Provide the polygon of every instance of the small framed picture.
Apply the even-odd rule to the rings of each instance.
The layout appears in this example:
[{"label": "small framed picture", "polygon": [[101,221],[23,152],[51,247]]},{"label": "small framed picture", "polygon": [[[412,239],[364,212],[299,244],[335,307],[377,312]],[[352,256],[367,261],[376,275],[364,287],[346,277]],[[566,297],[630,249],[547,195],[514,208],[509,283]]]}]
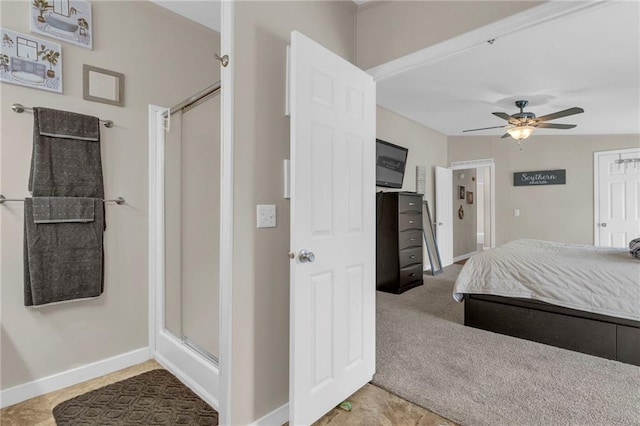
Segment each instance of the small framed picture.
[{"label": "small framed picture", "polygon": [[465,187],[463,186],[459,186],[459,199],[463,200],[464,199],[465,199],[466,192],[465,191]]},{"label": "small framed picture", "polygon": [[92,49],[93,39],[92,7],[90,2],[85,0],[32,0],[30,10],[30,28],[31,32],[45,35],[52,38],[77,45],[88,49]]},{"label": "small framed picture", "polygon": [[473,204],[473,192],[469,191],[467,193],[466,191],[466,196],[467,204]]},{"label": "small framed picture", "polygon": [[62,53],[60,45],[47,40],[9,30],[1,27],[2,43],[0,51],[0,81],[9,83],[53,92],[62,93]]}]

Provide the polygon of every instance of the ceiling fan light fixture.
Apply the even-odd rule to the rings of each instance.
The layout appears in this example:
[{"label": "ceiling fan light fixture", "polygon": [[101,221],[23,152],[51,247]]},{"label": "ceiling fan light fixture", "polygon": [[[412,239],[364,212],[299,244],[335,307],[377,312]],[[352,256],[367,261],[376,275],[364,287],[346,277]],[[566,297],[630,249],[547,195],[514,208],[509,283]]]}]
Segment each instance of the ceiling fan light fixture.
[{"label": "ceiling fan light fixture", "polygon": [[520,141],[526,139],[531,136],[535,128],[532,126],[517,126],[507,130],[507,132],[512,138]]}]

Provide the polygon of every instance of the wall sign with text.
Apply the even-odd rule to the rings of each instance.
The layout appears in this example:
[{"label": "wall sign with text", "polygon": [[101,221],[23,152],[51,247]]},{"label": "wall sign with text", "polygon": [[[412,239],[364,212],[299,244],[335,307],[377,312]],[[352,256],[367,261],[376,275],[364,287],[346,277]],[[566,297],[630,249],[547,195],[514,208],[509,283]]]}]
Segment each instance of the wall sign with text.
[{"label": "wall sign with text", "polygon": [[532,185],[536,186],[543,185],[555,185],[566,184],[566,168],[561,170],[534,171],[526,172],[520,172],[514,173],[514,186],[528,186]]}]

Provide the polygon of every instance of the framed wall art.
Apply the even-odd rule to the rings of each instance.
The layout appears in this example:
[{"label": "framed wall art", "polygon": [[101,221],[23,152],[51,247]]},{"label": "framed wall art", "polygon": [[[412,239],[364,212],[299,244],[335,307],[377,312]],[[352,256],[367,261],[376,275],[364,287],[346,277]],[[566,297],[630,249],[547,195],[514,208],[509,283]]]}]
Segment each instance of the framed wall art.
[{"label": "framed wall art", "polygon": [[124,106],[124,74],[85,64],[83,66],[83,99],[96,102],[119,106]]},{"label": "framed wall art", "polygon": [[52,42],[9,30],[4,28],[0,28],[2,39],[0,53],[0,81],[38,89],[61,93],[63,92],[62,81],[62,51],[60,45]]},{"label": "framed wall art", "polygon": [[92,31],[92,11],[91,2],[84,0],[30,0],[30,31],[90,49],[92,49],[93,42]]}]

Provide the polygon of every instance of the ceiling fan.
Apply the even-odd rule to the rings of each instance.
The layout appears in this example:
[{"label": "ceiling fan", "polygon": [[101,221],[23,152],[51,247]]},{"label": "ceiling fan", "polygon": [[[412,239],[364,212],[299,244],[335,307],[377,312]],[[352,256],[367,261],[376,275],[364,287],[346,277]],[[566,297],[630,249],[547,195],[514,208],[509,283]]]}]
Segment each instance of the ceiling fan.
[{"label": "ceiling fan", "polygon": [[507,125],[482,128],[465,130],[462,132],[467,132],[491,129],[500,128],[507,128],[507,132],[501,138],[511,137],[519,141],[528,138],[533,132],[534,128],[572,129],[577,126],[573,124],[566,124],[546,123],[548,121],[585,112],[582,108],[575,107],[539,117],[532,113],[523,111],[529,102],[526,100],[519,100],[514,103],[521,111],[512,115],[502,112],[494,112],[492,114],[509,122]]}]

